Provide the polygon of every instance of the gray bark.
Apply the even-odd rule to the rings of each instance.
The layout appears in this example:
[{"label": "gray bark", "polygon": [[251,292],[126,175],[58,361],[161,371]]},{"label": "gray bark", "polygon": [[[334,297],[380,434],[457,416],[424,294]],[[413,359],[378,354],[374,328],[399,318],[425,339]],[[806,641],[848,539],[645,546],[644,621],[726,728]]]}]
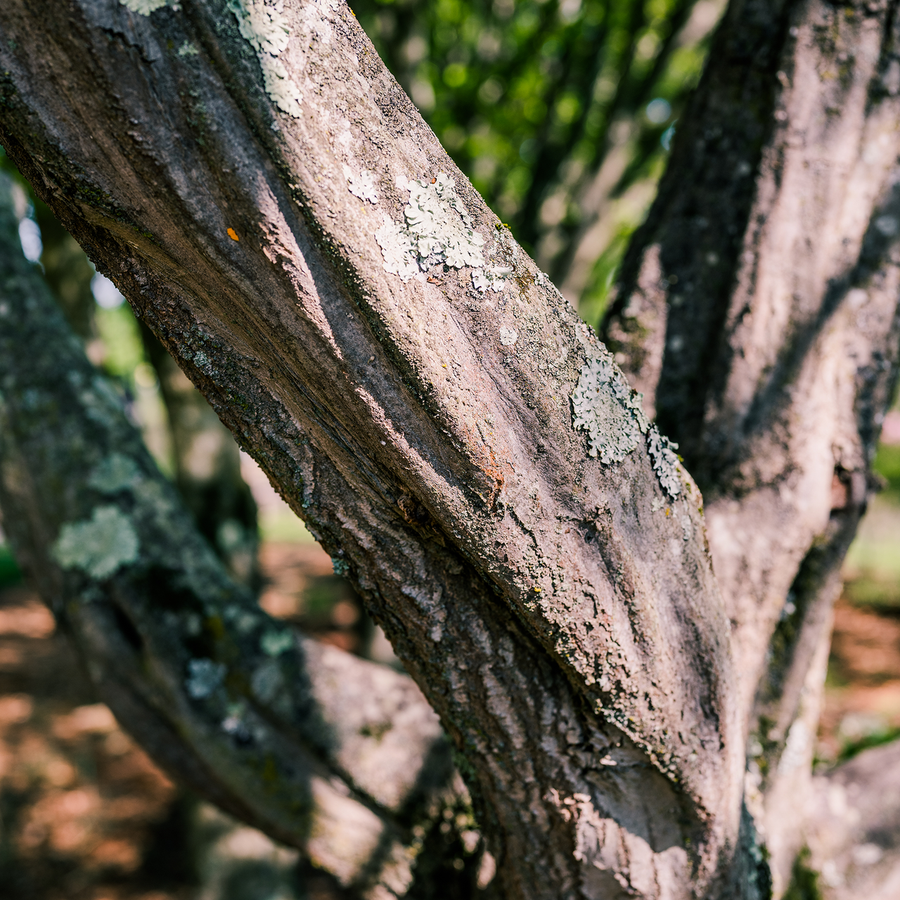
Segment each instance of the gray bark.
[{"label": "gray bark", "polygon": [[[671,458],[600,345],[467,185],[380,63],[347,8],[335,2],[285,4],[292,40],[283,48],[271,18],[248,19],[238,3],[191,2],[141,15],[112,0],[70,0],[45,10],[10,0],[0,9],[0,140],[37,190],[118,286],[356,585],[456,745],[504,897],[765,897],[767,874],[755,831],[764,828],[778,878],[795,850],[776,813],[806,788],[810,746],[802,734],[814,717],[837,565],[862,511],[870,453],[897,366],[891,138],[897,103],[892,92],[893,6],[849,14],[816,4],[734,4],[717,39],[711,70],[681,128],[667,181],[631,261],[610,330],[625,369],[638,375],[706,495]],[[256,728],[247,751],[219,695],[196,698],[195,673],[215,672],[230,691],[244,666],[262,663],[264,625],[199,648],[189,642],[191,624],[152,612],[165,599],[116,586],[144,578],[153,555],[120,561],[105,604],[75,603],[78,640],[96,659],[122,628],[102,610],[127,604],[141,643],[122,655],[130,691],[114,707],[125,723],[162,755],[167,744],[146,706],[177,716],[186,776],[201,755],[210,793],[286,840],[293,834],[285,805],[314,775],[284,782],[270,807],[260,800]],[[19,537],[47,597],[77,597],[90,573],[73,554],[47,552],[110,506],[91,474],[108,469],[118,442],[104,442],[85,459],[86,488],[49,468],[32,481],[4,460],[2,506],[38,509]],[[274,697],[264,738],[316,774],[321,759],[294,736],[305,720],[288,690]],[[4,458],[45,465],[39,430],[20,430],[32,391],[4,389]],[[412,257],[392,258],[401,224],[426,228],[432,246],[419,245],[427,273],[412,277]],[[159,508],[134,508],[141,548],[160,532]],[[752,730],[757,781],[743,810],[746,738]],[[409,202],[416,192],[437,210],[437,225]],[[368,871],[348,880],[404,892]],[[438,199],[446,173],[457,185],[454,206]],[[200,608],[210,595],[206,584],[191,588]],[[796,204],[809,195],[813,213],[798,217]],[[43,480],[74,498],[61,505]],[[836,221],[834,243],[818,239]],[[635,323],[653,339],[633,341]]]}]

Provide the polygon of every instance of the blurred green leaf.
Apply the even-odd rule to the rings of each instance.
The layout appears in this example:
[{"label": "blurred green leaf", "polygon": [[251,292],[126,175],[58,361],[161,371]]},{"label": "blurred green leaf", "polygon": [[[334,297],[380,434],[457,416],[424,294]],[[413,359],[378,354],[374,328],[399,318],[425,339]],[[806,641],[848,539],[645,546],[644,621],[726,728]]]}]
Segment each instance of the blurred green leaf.
[{"label": "blurred green leaf", "polygon": [[[709,34],[725,3],[720,0],[492,0],[357,0],[353,8],[382,57],[415,102],[452,157],[538,263],[582,305],[582,314],[594,322],[601,312],[629,237],[646,213],[667,153],[661,138],[682,109],[703,68]],[[595,260],[576,278],[571,265],[576,255]],[[643,181],[652,189],[633,192],[627,205],[615,202]],[[594,221],[610,217],[610,227],[594,229]],[[617,174],[609,180],[610,161]]]}]

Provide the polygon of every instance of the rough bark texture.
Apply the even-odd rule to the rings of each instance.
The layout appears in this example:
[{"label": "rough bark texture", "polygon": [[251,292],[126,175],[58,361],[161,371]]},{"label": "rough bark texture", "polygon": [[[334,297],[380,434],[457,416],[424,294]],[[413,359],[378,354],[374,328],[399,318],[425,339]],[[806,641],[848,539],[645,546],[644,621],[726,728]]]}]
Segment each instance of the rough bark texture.
[{"label": "rough bark texture", "polygon": [[[618,466],[590,457],[584,434],[574,429],[570,398],[588,359],[602,360],[604,351],[469,188],[375,56],[349,11],[335,3],[291,4],[285,11],[294,38],[280,58],[301,97],[298,117],[280,112],[266,95],[258,56],[224,3],[188,4],[142,16],[113,1],[41,9],[12,3],[3,8],[3,143],[24,173],[126,295],[356,583],[463,754],[503,889],[510,896],[601,895],[626,888],[680,897],[690,883],[701,893],[729,880],[738,836],[743,750],[725,620],[707,553],[698,496],[686,475],[675,473],[677,501],[660,486],[643,434]],[[403,223],[410,179],[428,183],[450,172],[491,266],[511,267],[504,291],[477,291],[470,270],[434,265],[427,280],[390,274],[374,232],[388,216]],[[614,410],[611,431],[634,429],[635,411],[614,396],[616,378],[596,386]],[[376,172],[376,205],[350,192],[361,170]]]},{"label": "rough bark texture", "polygon": [[617,358],[637,380],[704,493],[710,548],[733,628],[735,660],[742,677],[742,708],[751,715],[749,798],[772,855],[777,888],[783,889],[804,836],[794,817],[810,790],[808,777],[831,628],[831,606],[840,589],[839,569],[866,503],[875,444],[896,380],[900,325],[898,316],[900,204],[897,134],[900,129],[900,58],[895,3],[853,4],[733,4],[722,27],[705,79],[679,132],[670,169],[647,223],[630,251],[619,295],[605,329]]},{"label": "rough bark texture", "polygon": [[[458,749],[504,897],[762,898],[769,887],[755,828],[765,827],[776,878],[783,882],[798,844],[781,811],[808,789],[810,742],[839,562],[864,504],[871,450],[896,367],[897,334],[894,195],[893,7],[734,3],[715,44],[710,72],[679,132],[671,170],[628,268],[611,330],[625,368],[639,376],[705,492],[715,579],[699,491],[648,423],[600,344],[467,185],[383,67],[347,8],[333,0],[275,5],[191,0],[170,8],[139,0],[70,0],[39,10],[22,0],[5,0],[0,15],[0,140],[40,194],[120,288],[363,594]],[[200,653],[188,646],[191,623],[165,619],[166,597],[129,601],[156,680],[133,665],[132,695],[145,697],[162,684],[191,746],[215,760],[213,785],[242,810],[259,783],[256,733],[211,693],[187,703],[204,673],[238,684],[242,664],[228,642],[254,661],[262,646],[262,624]],[[88,493],[65,509],[48,497],[24,544],[58,550],[37,565],[52,598],[80,575],[65,535],[110,514],[105,497]],[[86,648],[120,633],[97,605],[77,606]],[[302,711],[275,709],[274,747],[304,723]],[[116,708],[127,725],[155,744],[139,703]],[[289,820],[281,794],[265,811],[269,831],[283,836]],[[747,729],[753,733],[749,806],[742,810]],[[128,558],[112,580],[139,578],[147,561]],[[349,880],[403,893],[370,871]],[[24,416],[29,392],[16,390],[4,401]],[[83,469],[106,472],[113,444]],[[29,482],[6,466],[4,491]]]},{"label": "rough bark texture", "polygon": [[[79,648],[101,696],[159,762],[217,804],[303,851],[345,885],[376,898],[386,887],[402,895],[412,887],[417,855],[448,809],[465,813],[467,795],[454,781],[450,750],[433,710],[406,676],[295,635],[288,627],[264,614],[244,587],[230,580],[168,482],[159,474],[111,387],[93,370],[32,267],[19,255],[5,252],[0,260],[0,498],[17,555]],[[9,204],[0,201],[0,242],[14,248],[16,223]]]}]

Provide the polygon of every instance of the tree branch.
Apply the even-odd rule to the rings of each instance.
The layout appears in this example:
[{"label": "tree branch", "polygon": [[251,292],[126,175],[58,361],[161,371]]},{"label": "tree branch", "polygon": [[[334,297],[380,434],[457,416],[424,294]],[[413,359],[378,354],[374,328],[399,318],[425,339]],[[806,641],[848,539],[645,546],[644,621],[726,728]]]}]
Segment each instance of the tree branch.
[{"label": "tree branch", "polygon": [[[4,146],[31,182],[125,294],[357,585],[469,764],[467,775],[507,896],[556,897],[577,887],[594,897],[622,883],[645,893],[691,882],[697,893],[739,895],[731,881],[739,828],[743,749],[727,626],[706,549],[698,495],[686,474],[670,465],[600,345],[467,185],[376,57],[347,8],[334,2],[286,4],[285,20],[295,39],[275,59],[234,4],[190,2],[143,17],[118,4],[73,2],[47,11],[11,1],[0,12]],[[431,246],[463,244],[474,267],[456,268],[450,254],[421,258],[431,278],[405,278],[417,261],[397,250],[404,224],[422,222],[410,201],[418,189],[436,217]],[[592,457],[569,400],[581,380],[585,422],[604,415]],[[442,172],[451,174],[459,197],[440,206],[433,187]],[[503,291],[478,291],[472,275],[492,276],[510,268]],[[475,232],[483,241],[484,266],[477,263]]]},{"label": "tree branch", "polygon": [[92,369],[33,268],[16,251],[16,222],[7,196],[0,205],[0,286],[0,492],[7,530],[16,553],[79,650],[101,697],[158,762],[219,806],[305,852],[343,884],[371,890],[380,883],[403,895],[412,880],[411,866],[428,830],[440,826],[444,806],[466,806],[465,790],[453,782],[449,748],[436,717],[412,682],[403,675],[301,637],[260,610],[247,590],[230,580],[164,477],[158,472],[108,384]]},{"label": "tree branch", "polygon": [[896,60],[898,45],[895,3],[836,8],[826,3],[770,4],[751,2],[731,6],[716,41],[704,80],[678,130],[672,160],[658,199],[625,264],[621,289],[605,329],[618,359],[650,396],[661,426],[673,436],[704,493],[712,556],[733,627],[736,663],[743,677],[742,706],[751,716],[750,768],[762,793],[754,807],[773,854],[776,888],[784,887],[802,836],[788,815],[804,805],[831,626],[831,608],[840,586],[839,568],[866,505],[871,464],[883,416],[896,384],[900,332],[899,203],[896,134],[900,124]]}]

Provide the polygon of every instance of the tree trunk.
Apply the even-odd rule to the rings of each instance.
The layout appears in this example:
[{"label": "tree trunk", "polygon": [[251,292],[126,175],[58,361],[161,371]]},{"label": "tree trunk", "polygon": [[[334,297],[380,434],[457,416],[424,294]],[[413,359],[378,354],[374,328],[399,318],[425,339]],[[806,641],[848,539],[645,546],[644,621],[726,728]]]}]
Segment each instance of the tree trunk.
[{"label": "tree trunk", "polygon": [[[681,126],[669,174],[629,264],[611,332],[626,369],[637,374],[706,494],[707,519],[699,491],[595,337],[469,187],[381,64],[347,8],[335,1],[276,3],[67,0],[48,9],[10,0],[0,9],[0,137],[10,156],[151,328],[355,584],[444,725],[459,755],[504,897],[764,897],[769,877],[756,829],[764,829],[777,877],[794,855],[793,835],[776,827],[794,772],[809,772],[810,736],[838,564],[864,504],[868,463],[897,365],[892,146],[897,104],[892,88],[893,6],[849,13],[825,5],[734,3],[716,41],[710,70]],[[201,755],[214,793],[246,815],[259,782],[256,723],[218,708],[240,690],[242,666],[266,653],[264,626],[251,624],[243,639],[190,642],[190,621],[154,621],[152,594],[134,615],[129,677],[135,697],[149,693],[149,671],[162,681],[188,753],[166,761],[191,776]],[[20,536],[49,597],[75,597],[93,573],[71,539],[114,515],[97,484],[66,506],[28,486],[45,510]],[[292,840],[287,804],[305,788],[276,763],[277,799],[263,817],[270,832]],[[125,723],[165,757],[166,731],[140,705],[123,700],[115,707]],[[83,603],[76,616],[85,649],[131,631]],[[147,579],[154,556],[119,552],[109,590],[122,610],[119,585]],[[274,696],[274,744],[304,719]],[[95,481],[116,462],[108,440],[83,470]],[[29,438],[7,419],[7,457],[20,459]],[[346,879],[402,893],[407,887],[369,879],[381,848],[366,872]],[[743,805],[747,733],[756,780]],[[15,497],[22,476],[4,462],[3,489]],[[24,419],[28,391],[4,399]]]},{"label": "tree trunk", "polygon": [[749,801],[772,857],[776,889],[784,889],[804,837],[793,812],[805,805],[831,629],[831,607],[840,590],[839,568],[866,505],[871,465],[884,412],[896,387],[900,326],[898,315],[900,204],[897,134],[900,129],[900,51],[893,3],[838,8],[825,3],[771,4],[749,2],[732,8],[726,16],[703,83],[682,126],[658,199],[628,256],[618,299],[605,326],[611,349],[646,395],[661,427],[677,440],[685,462],[703,491],[711,552],[731,623],[736,666],[744,674],[742,707],[749,715]]}]

